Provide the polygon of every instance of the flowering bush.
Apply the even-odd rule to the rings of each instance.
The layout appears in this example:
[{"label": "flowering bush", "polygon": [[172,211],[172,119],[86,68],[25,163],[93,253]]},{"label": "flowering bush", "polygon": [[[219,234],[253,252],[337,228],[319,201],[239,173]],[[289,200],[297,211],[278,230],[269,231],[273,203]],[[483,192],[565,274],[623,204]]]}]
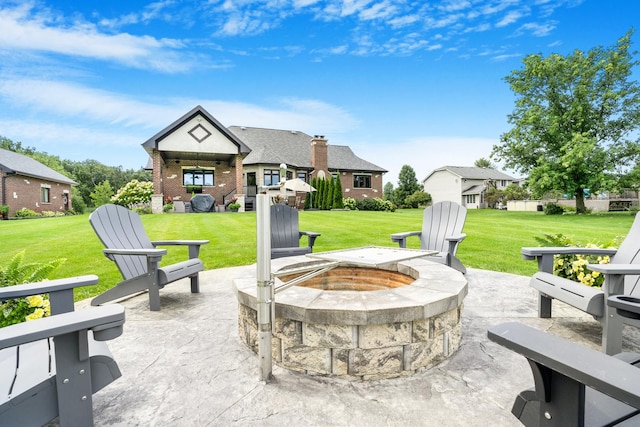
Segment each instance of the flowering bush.
[{"label": "flowering bush", "polygon": [[141,182],[134,179],[118,190],[116,194],[111,197],[111,201],[116,204],[127,207],[131,209],[135,207],[145,206],[150,204],[153,193],[153,183],[148,181]]},{"label": "flowering bush", "polygon": [[346,198],[344,199],[343,200],[343,204],[345,208],[352,210],[356,210],[357,208],[357,202],[355,198]]},{"label": "flowering bush", "polygon": [[[600,273],[596,271],[592,271],[587,268],[587,264],[607,264],[611,261],[609,256],[589,255],[577,255],[568,254],[564,255],[554,255],[554,274],[592,287],[601,287],[604,282],[604,276]],[[544,238],[535,238],[545,246],[560,246],[573,247],[596,248],[613,248],[617,246],[616,242],[610,242],[604,245],[600,244],[590,243],[583,246],[578,243],[571,242],[571,239],[561,234],[551,235],[546,233]]]},{"label": "flowering bush", "polygon": [[26,208],[21,208],[21,209],[15,212],[14,216],[17,217],[37,217],[41,215],[37,212],[33,210]]},{"label": "flowering bush", "polygon": [[[45,263],[23,263],[24,257],[24,250],[15,255],[7,266],[0,266],[0,287],[4,287],[19,284],[43,281],[65,261],[64,259],[58,259]],[[38,319],[50,315],[50,308],[48,296],[37,295],[8,300],[0,302],[0,327],[3,327],[27,321]]]}]

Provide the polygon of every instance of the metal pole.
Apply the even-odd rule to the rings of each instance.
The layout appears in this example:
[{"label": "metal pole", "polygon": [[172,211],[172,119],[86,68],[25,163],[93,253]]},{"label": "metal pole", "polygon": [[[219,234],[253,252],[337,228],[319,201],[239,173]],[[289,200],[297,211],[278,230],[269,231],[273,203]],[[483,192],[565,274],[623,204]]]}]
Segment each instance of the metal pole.
[{"label": "metal pole", "polygon": [[258,351],[260,367],[260,381],[268,381],[272,375],[272,324],[271,305],[273,298],[273,284],[271,276],[270,204],[269,203],[269,198],[267,194],[257,194],[257,296],[258,345]]}]

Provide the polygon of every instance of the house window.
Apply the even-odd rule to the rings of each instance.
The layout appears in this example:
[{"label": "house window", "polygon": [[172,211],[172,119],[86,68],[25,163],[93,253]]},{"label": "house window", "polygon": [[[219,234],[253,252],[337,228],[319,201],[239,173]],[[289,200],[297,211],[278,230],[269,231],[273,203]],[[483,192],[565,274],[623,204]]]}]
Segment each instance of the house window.
[{"label": "house window", "polygon": [[507,181],[505,180],[501,180],[501,187],[504,187],[502,188],[506,187],[507,183]]},{"label": "house window", "polygon": [[354,174],[354,188],[371,188],[371,175],[358,174]]},{"label": "house window", "polygon": [[464,195],[464,198],[465,204],[475,204],[476,202],[476,195]]},{"label": "house window", "polygon": [[278,169],[265,169],[264,172],[264,185],[266,186],[270,186],[279,184],[280,178],[280,170]]},{"label": "house window", "polygon": [[195,168],[197,169],[183,169],[183,185],[186,186],[196,185],[207,186],[214,186],[214,170]]},{"label": "house window", "polygon": [[331,175],[334,181],[334,182],[339,179],[339,173],[332,173]]},{"label": "house window", "polygon": [[286,179],[289,180],[293,179],[293,172],[291,171],[286,171]]},{"label": "house window", "polygon": [[297,172],[297,178],[301,179],[302,181],[307,182],[307,173],[305,172]]},{"label": "house window", "polygon": [[48,187],[41,187],[41,202],[44,203],[50,203],[50,190],[52,190]]}]

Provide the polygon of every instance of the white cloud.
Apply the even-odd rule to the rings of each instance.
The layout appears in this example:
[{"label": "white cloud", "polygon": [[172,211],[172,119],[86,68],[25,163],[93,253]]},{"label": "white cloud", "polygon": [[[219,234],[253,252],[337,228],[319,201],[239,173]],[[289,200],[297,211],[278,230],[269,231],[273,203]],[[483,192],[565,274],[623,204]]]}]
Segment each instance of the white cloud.
[{"label": "white cloud", "polygon": [[369,8],[362,10],[359,15],[361,19],[366,20],[380,19],[384,19],[392,16],[397,13],[397,8],[392,4],[388,1],[385,1],[375,4]]},{"label": "white cloud", "polygon": [[[46,146],[40,148],[53,153],[46,145],[58,143],[76,147],[88,158],[95,158],[99,154],[91,152],[90,146],[108,148],[116,144],[134,149],[130,155],[136,156],[145,153],[138,147],[142,142],[180,117],[196,105],[201,105],[226,126],[237,125],[296,130],[312,134],[319,133],[329,135],[351,131],[359,126],[358,120],[345,110],[319,100],[295,98],[284,98],[273,100],[268,106],[211,99],[181,98],[171,98],[158,101],[151,97],[147,100],[135,99],[125,95],[58,81],[35,80],[31,79],[19,80],[0,80],[0,98],[8,105],[38,119],[31,121],[21,118],[10,119],[7,113],[0,123],[3,135],[12,139],[37,142]],[[121,158],[130,154],[120,151]],[[106,157],[115,156],[107,150]]]},{"label": "white cloud", "polygon": [[180,39],[159,39],[149,36],[134,36],[126,33],[114,34],[101,33],[93,23],[76,23],[70,26],[61,26],[58,18],[43,12],[36,15],[29,4],[13,9],[0,9],[0,44],[5,49],[26,50],[89,58],[106,61],[112,61],[136,68],[153,69],[165,72],[182,72],[188,70],[192,64],[187,58],[180,57],[176,50],[186,47]]},{"label": "white cloud", "polygon": [[524,32],[528,32],[537,37],[541,37],[548,36],[556,27],[555,22],[549,22],[544,24],[532,22],[533,23],[528,23],[521,26],[518,30],[516,34],[518,35]]},{"label": "white cloud", "polygon": [[521,11],[510,11],[498,22],[496,23],[496,27],[501,28],[499,27],[504,27],[514,23],[524,15]]}]

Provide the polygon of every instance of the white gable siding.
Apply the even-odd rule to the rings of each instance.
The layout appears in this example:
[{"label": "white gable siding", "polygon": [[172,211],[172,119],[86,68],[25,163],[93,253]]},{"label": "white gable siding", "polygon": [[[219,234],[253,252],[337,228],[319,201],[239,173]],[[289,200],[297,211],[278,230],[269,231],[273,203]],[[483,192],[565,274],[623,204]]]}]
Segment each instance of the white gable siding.
[{"label": "white gable siding", "polygon": [[461,196],[462,190],[462,183],[460,177],[446,170],[433,172],[424,182],[424,191],[430,194],[434,203],[445,201],[451,201],[462,205],[462,200]]},{"label": "white gable siding", "polygon": [[[158,143],[158,150],[163,151],[176,151],[220,153],[229,154],[234,154],[238,152],[238,147],[206,120],[201,115],[197,115]],[[188,132],[190,131],[203,140],[199,142]],[[212,135],[207,136],[205,131],[197,126],[199,125]],[[207,137],[202,139],[205,135]]]}]

